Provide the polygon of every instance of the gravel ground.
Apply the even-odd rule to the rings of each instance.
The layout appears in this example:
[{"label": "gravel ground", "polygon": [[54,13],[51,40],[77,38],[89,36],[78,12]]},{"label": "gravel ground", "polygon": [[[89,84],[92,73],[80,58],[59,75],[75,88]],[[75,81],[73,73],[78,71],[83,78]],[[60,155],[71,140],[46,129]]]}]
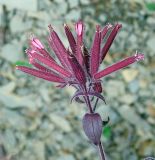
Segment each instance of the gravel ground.
[{"label": "gravel ground", "polygon": [[64,43],[68,46],[67,41],[64,35],[63,26],[64,21],[74,29],[73,25],[78,19],[82,19],[86,25],[86,38],[85,42],[89,48],[91,43],[96,24],[103,26],[108,22],[112,23],[121,22],[123,26],[109,52],[102,67],[107,66],[123,58],[133,54],[137,50],[145,54],[145,60],[111,75],[107,77],[103,80],[104,91],[103,95],[107,98],[107,105],[100,103],[97,111],[101,113],[104,120],[110,115],[110,122],[103,132],[102,140],[108,160],[141,160],[147,156],[155,156],[155,64],[155,11],[149,9],[145,1],[141,0],[110,0],[106,1],[100,0],[19,0],[14,1],[10,0],[0,0],[0,160],[89,160],[97,160],[96,148],[91,146],[83,132],[81,122],[82,117],[86,110],[83,105],[79,106],[76,102],[70,104],[70,98],[75,91],[71,88],[67,87],[63,90],[56,88],[54,84],[29,76],[15,70],[14,65],[20,61],[27,61],[24,51],[28,45],[27,39],[29,34],[33,33],[41,39],[47,45],[46,38],[48,34],[48,24],[51,23],[59,34]]}]

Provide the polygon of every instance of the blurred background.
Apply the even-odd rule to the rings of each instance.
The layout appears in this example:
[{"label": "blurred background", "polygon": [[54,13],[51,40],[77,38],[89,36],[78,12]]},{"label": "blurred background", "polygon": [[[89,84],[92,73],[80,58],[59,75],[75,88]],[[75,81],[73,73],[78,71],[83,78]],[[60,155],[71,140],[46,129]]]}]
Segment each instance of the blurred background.
[{"label": "blurred background", "polygon": [[26,75],[19,71],[15,71],[15,64],[23,64],[27,65],[27,58],[24,52],[28,45],[28,34],[33,33],[43,41],[47,45],[48,25],[52,24],[66,46],[68,45],[63,28],[63,23],[67,23],[74,31],[74,24],[79,18],[84,21],[86,28],[85,42],[89,49],[95,30],[95,25],[99,23],[102,27],[109,22],[113,24],[117,22],[122,23],[123,27],[116,38],[102,66],[105,67],[121,59],[134,54],[136,50],[145,54],[145,60],[128,67],[107,77],[103,81],[104,95],[107,102],[107,106],[100,102],[97,110],[105,121],[110,115],[110,123],[103,130],[102,140],[108,160],[141,160],[147,156],[155,156],[155,57],[155,1],[131,0],[35,0],[0,0],[0,160],[98,160],[97,149],[89,143],[82,129],[81,120],[86,110],[85,105],[80,105],[74,102],[70,105],[70,97],[73,95],[74,91],[70,86],[63,89],[55,88],[56,85],[34,77]]}]

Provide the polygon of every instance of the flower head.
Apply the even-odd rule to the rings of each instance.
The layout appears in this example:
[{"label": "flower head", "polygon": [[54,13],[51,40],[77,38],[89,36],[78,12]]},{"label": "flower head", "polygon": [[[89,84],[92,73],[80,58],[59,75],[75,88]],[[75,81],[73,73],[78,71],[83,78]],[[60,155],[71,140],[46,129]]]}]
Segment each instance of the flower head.
[{"label": "flower head", "polygon": [[[77,97],[86,93],[92,96],[96,96],[102,99],[101,95],[99,95],[102,91],[101,78],[121,69],[133,63],[144,59],[144,54],[136,52],[133,56],[128,57],[100,71],[100,64],[104,59],[108,52],[116,36],[122,25],[118,23],[114,25],[108,24],[102,29],[99,25],[96,26],[96,30],[90,52],[86,47],[83,42],[84,30],[84,25],[82,21],[78,21],[75,25],[76,37],[74,37],[69,27],[64,23],[64,27],[67,38],[69,42],[70,48],[68,49],[64,46],[58,35],[50,24],[49,27],[50,33],[48,39],[49,45],[54,52],[57,58],[60,63],[55,60],[45,48],[39,39],[35,37],[30,37],[30,48],[25,51],[29,59],[29,63],[31,63],[35,68],[31,68],[23,66],[18,66],[15,68],[31,75],[53,82],[56,82],[60,84],[59,86],[62,87],[66,86],[68,84],[73,86],[77,89],[77,93],[73,96],[77,99]],[[110,33],[103,47],[102,42],[109,31]]]}]

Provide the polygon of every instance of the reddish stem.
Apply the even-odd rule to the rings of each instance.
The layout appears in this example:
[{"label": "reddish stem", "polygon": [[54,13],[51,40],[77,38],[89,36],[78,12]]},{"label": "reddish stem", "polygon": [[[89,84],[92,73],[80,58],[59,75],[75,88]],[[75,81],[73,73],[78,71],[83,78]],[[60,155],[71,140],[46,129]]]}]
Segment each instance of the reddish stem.
[{"label": "reddish stem", "polygon": [[105,152],[104,151],[102,143],[100,142],[98,146],[99,151],[100,155],[100,159],[102,160],[106,160]]},{"label": "reddish stem", "polygon": [[[84,95],[85,93],[84,99],[89,109],[90,113],[94,113],[94,109],[93,111],[92,107],[89,97],[86,87],[85,85],[84,90]],[[105,154],[101,141],[98,145],[98,146],[100,157],[101,160],[106,160]],[[98,100],[97,99],[97,101],[98,101]]]}]

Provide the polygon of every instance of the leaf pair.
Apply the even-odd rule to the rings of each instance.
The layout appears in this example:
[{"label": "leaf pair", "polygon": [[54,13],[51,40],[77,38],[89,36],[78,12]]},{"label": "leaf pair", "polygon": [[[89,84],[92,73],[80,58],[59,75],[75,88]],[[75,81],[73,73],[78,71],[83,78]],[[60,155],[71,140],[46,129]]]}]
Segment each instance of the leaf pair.
[{"label": "leaf pair", "polygon": [[71,101],[72,103],[73,99],[74,99],[81,96],[92,96],[93,97],[94,96],[102,100],[102,102],[103,100],[106,105],[106,103],[105,98],[99,93],[98,92],[90,91],[89,91],[85,94],[86,93],[80,90],[77,90],[73,96],[72,95]]}]

